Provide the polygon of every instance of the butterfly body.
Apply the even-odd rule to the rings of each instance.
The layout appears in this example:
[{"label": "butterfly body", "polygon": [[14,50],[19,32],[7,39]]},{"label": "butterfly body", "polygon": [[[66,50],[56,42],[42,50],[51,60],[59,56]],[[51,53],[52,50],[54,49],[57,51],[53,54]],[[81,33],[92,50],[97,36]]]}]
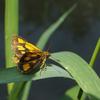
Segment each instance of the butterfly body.
[{"label": "butterfly body", "polygon": [[23,39],[23,38],[16,36],[14,38],[13,36],[12,45],[12,49],[13,49],[15,53],[14,58],[14,62],[18,65],[17,68],[19,71],[25,74],[31,73],[33,71],[38,68],[41,69],[45,68],[44,67],[44,63],[45,65],[46,60],[49,56],[50,55],[49,52],[45,51],[41,51],[39,48]]}]

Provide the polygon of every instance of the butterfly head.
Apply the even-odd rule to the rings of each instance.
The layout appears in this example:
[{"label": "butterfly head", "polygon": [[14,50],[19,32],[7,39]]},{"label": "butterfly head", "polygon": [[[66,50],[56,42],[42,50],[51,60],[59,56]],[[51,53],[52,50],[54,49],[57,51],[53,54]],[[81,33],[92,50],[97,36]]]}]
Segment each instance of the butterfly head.
[{"label": "butterfly head", "polygon": [[43,53],[43,57],[44,55],[47,59],[50,55],[51,54],[47,51],[44,51]]}]

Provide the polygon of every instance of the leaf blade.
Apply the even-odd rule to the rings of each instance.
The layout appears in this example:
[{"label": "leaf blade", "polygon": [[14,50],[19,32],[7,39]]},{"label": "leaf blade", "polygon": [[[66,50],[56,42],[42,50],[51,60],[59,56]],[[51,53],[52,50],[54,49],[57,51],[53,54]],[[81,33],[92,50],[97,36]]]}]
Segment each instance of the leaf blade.
[{"label": "leaf blade", "polygon": [[[0,69],[0,84],[8,83],[12,82],[27,81],[32,80],[36,80],[48,78],[55,77],[61,77],[72,78],[69,73],[64,70],[63,69],[58,67],[59,66],[53,65],[49,66],[48,64],[47,69],[46,71],[42,71],[42,72],[40,75],[40,71],[36,72],[36,74],[25,75],[21,73],[14,67],[14,68]],[[56,69],[58,70],[55,70]]]},{"label": "leaf blade", "polygon": [[42,33],[43,34],[40,38],[37,44],[39,48],[42,48],[42,50],[51,36],[53,33],[54,35],[54,33],[58,28],[65,20],[72,12],[76,7],[77,5],[77,3],[76,3],[68,10],[55,22]]},{"label": "leaf blade", "polygon": [[79,85],[83,90],[85,93],[90,94],[97,97],[98,98],[100,98],[100,95],[97,93],[100,93],[100,87],[99,89],[100,83],[100,81],[98,76],[97,75],[90,67],[82,58],[75,54],[71,52],[58,52],[60,53],[56,53],[52,54],[51,60],[52,59],[54,60],[63,66],[72,76]]}]

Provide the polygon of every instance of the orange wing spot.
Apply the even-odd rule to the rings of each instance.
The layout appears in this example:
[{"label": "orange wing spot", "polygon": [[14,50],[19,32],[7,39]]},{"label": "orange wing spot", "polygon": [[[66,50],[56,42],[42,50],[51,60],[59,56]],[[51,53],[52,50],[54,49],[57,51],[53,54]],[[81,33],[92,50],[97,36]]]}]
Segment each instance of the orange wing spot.
[{"label": "orange wing spot", "polygon": [[23,65],[23,70],[26,71],[30,69],[30,64],[27,63]]}]

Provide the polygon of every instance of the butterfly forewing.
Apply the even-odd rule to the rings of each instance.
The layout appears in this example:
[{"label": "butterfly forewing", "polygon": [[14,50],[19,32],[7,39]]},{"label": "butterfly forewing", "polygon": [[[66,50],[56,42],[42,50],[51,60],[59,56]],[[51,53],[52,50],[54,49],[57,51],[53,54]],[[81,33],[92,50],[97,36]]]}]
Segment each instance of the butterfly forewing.
[{"label": "butterfly forewing", "polygon": [[24,39],[20,37],[16,36],[14,36],[12,40],[12,48],[15,53],[14,58],[13,58],[15,63],[18,64],[21,57],[27,52],[35,52],[33,51],[41,52],[41,50],[39,48],[32,44],[28,42]]}]

